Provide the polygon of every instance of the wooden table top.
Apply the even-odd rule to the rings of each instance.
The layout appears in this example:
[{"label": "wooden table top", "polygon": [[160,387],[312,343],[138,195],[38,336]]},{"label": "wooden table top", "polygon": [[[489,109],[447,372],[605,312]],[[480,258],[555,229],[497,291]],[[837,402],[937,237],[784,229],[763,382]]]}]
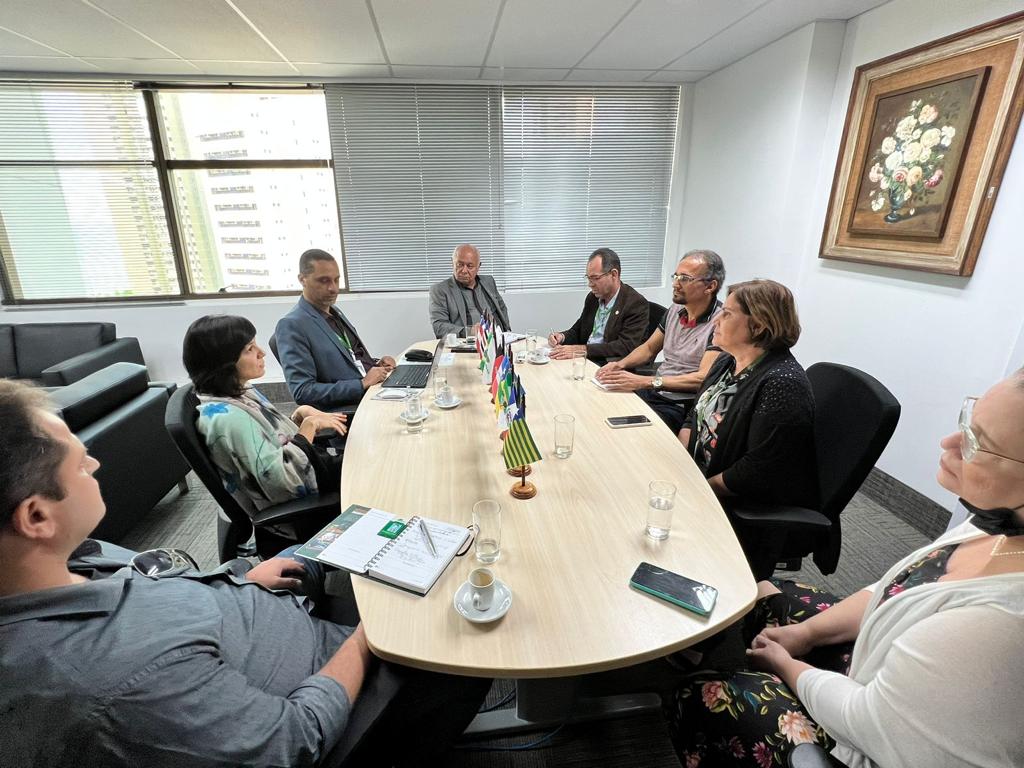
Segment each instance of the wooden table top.
[{"label": "wooden table top", "polygon": [[[490,568],[513,592],[512,606],[503,618],[490,624],[470,624],[453,608],[453,594],[479,564],[472,553],[456,558],[424,598],[363,578],[353,578],[354,589],[369,644],[378,657],[419,668],[475,676],[526,678],[568,676],[625,667],[682,649],[734,622],[752,607],[757,589],[738,542],[714,494],[677,439],[641,400],[631,393],[605,393],[588,380],[597,368],[589,362],[585,381],[572,381],[570,361],[515,365],[527,394],[527,421],[544,459],[534,465],[530,478],[539,491],[532,500],[515,500],[508,492],[517,480],[506,473],[489,390],[482,384],[476,354],[459,353],[447,371],[449,383],[463,403],[455,410],[440,410],[432,402],[422,434],[406,434],[399,418],[402,403],[371,400],[378,388],[371,388],[360,406],[347,441],[341,484],[342,509],[353,503],[380,508],[405,518],[417,514],[468,526],[474,502],[486,498],[498,500],[502,509],[501,558]],[[711,616],[704,618],[635,590],[627,582],[642,560],[716,587],[720,595]],[[670,537],[657,543],[644,535],[649,481],[671,481],[678,487]],[[553,417],[563,412],[575,416],[575,445],[571,458],[553,458]],[[641,414],[651,417],[652,426],[613,430],[603,422],[607,416]],[[430,386],[423,394],[425,404],[433,398]],[[414,345],[432,350],[434,341]]]}]

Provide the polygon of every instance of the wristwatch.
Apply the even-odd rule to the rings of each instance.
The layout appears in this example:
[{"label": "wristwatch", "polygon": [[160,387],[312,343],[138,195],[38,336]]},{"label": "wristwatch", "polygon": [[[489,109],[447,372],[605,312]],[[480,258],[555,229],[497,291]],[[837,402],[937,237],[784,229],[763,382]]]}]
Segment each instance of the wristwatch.
[{"label": "wristwatch", "polygon": [[652,385],[654,390],[661,390],[663,385],[663,378],[659,375],[655,375],[653,378]]}]

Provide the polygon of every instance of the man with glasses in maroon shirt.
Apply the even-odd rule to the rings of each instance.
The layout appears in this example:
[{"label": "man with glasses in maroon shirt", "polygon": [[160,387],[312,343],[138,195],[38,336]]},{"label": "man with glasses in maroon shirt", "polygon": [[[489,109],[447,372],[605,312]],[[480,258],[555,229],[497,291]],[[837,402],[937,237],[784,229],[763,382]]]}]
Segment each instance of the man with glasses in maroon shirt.
[{"label": "man with glasses in maroon shirt", "polygon": [[[722,304],[715,298],[725,279],[725,269],[721,257],[712,250],[703,249],[686,252],[672,276],[673,302],[662,321],[647,341],[638,346],[621,359],[607,364],[597,372],[596,378],[611,389],[622,391],[635,391],[661,418],[675,434],[682,428],[694,397],[719,352],[712,342],[714,320],[720,312]],[[650,362],[663,350],[664,359],[654,376],[637,375],[629,370]]]}]

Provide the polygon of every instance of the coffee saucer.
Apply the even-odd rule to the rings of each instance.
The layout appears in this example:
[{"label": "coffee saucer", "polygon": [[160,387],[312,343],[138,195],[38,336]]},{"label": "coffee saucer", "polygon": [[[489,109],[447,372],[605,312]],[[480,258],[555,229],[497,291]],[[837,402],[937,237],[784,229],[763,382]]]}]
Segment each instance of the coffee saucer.
[{"label": "coffee saucer", "polygon": [[486,623],[496,621],[506,614],[512,603],[512,592],[502,581],[495,579],[495,590],[491,607],[486,611],[477,610],[472,603],[472,597],[473,587],[465,581],[455,593],[453,602],[455,610],[472,623]]},{"label": "coffee saucer", "polygon": [[[421,416],[422,416],[421,420],[425,420],[429,417],[430,413],[427,408],[423,408]],[[408,423],[410,420],[404,413],[399,415],[399,418],[404,422]]]},{"label": "coffee saucer", "polygon": [[446,410],[453,409],[457,407],[462,403],[461,399],[456,397],[450,403],[446,404],[440,400],[435,398],[434,403],[437,407]]},{"label": "coffee saucer", "polygon": [[526,359],[528,363],[536,365],[544,365],[550,362],[551,358],[547,356],[541,357],[528,354]]}]

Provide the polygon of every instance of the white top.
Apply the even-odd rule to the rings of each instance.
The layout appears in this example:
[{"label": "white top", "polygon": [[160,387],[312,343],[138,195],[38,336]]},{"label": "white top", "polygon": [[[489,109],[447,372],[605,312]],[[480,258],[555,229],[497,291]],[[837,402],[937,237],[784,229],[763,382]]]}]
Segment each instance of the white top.
[{"label": "white top", "polygon": [[1024,572],[916,586],[880,604],[883,589],[901,569],[938,547],[983,535],[971,523],[963,523],[893,566],[873,588],[875,593],[867,608],[854,649],[849,677],[825,670],[809,670],[798,675],[797,692],[812,718],[839,742],[832,754],[851,768],[914,766],[941,768],[956,766],[1024,766]]}]

